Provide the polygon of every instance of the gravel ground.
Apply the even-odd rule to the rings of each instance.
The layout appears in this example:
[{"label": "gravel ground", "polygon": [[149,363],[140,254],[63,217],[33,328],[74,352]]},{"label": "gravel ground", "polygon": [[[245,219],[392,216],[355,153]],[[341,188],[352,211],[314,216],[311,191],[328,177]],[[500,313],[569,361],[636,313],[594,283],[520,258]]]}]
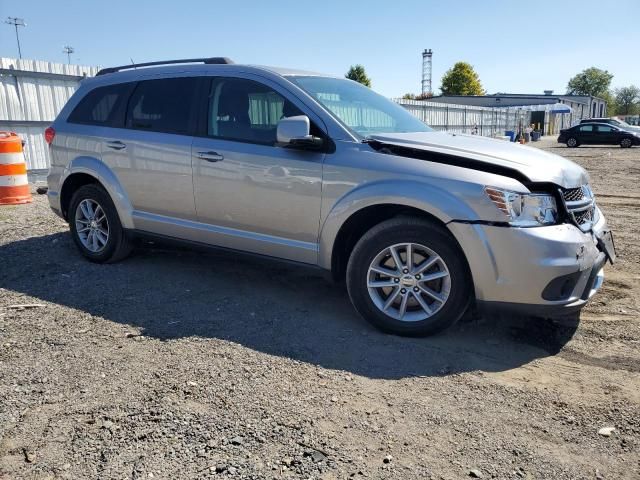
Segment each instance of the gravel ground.
[{"label": "gravel ground", "polygon": [[[315,270],[227,254],[147,247],[120,264],[98,266],[82,260],[72,244],[66,225],[49,211],[45,197],[36,195],[33,204],[0,208],[0,479],[283,478],[319,479],[368,478],[411,479],[415,478],[636,479],[640,477],[640,253],[637,238],[640,228],[640,149],[598,148],[567,149],[547,140],[537,145],[577,161],[591,171],[594,189],[615,233],[620,261],[608,268],[604,288],[578,319],[559,322],[509,317],[472,319],[434,338],[409,339],[380,334],[355,314],[342,287],[329,285]],[[598,433],[604,427],[616,428],[607,436]]]}]

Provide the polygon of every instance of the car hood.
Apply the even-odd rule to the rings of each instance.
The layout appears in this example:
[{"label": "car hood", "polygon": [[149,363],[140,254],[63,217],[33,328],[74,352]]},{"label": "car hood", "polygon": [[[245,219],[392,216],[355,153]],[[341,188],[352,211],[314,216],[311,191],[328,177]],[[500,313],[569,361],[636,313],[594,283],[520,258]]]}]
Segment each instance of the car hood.
[{"label": "car hood", "polygon": [[[550,182],[565,188],[577,187],[589,183],[588,174],[583,168],[573,162],[562,157],[536,148],[481,136],[442,132],[417,132],[413,133],[386,133],[367,136],[367,140],[402,148],[393,150],[395,154],[412,157],[411,150],[446,155],[448,159],[460,158],[460,166],[493,172],[515,170],[520,174],[518,179],[525,177],[532,182]],[[455,161],[448,160],[442,163],[456,164]],[[439,162],[437,154],[432,161]],[[424,159],[430,161],[428,154]]]}]

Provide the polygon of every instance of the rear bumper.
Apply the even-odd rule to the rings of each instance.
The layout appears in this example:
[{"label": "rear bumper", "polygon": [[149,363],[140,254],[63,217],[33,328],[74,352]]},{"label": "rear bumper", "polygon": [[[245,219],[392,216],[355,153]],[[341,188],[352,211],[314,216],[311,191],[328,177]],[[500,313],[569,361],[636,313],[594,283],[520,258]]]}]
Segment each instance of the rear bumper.
[{"label": "rear bumper", "polygon": [[583,232],[575,226],[567,224],[533,228],[516,228],[452,222],[448,225],[463,249],[469,264],[474,284],[476,298],[481,308],[490,309],[497,308],[537,315],[550,316],[562,315],[580,310],[602,285],[603,271],[606,255],[599,249],[597,237],[606,229],[606,221],[602,213],[592,232]]},{"label": "rear bumper", "polygon": [[52,166],[49,170],[47,177],[47,183],[48,187],[47,196],[50,206],[54,213],[62,218],[63,216],[61,205],[59,192],[60,178],[60,169]]}]

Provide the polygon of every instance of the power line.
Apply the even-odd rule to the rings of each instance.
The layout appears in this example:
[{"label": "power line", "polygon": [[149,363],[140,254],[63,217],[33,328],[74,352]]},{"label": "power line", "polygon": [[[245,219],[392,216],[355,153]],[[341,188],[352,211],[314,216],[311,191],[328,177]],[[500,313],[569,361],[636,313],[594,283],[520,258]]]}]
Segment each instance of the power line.
[{"label": "power line", "polygon": [[22,59],[21,47],[20,44],[18,28],[19,26],[24,27],[26,27],[26,23],[25,23],[24,19],[16,17],[7,17],[7,21],[6,19],[5,22],[6,24],[13,25],[15,28],[17,44],[18,48],[19,58]]}]

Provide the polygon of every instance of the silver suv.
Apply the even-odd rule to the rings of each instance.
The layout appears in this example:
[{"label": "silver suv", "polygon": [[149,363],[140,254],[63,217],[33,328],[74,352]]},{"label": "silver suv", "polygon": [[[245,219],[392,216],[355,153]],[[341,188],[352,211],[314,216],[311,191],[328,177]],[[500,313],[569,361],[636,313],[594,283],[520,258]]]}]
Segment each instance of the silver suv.
[{"label": "silver suv", "polygon": [[224,57],[131,65],[106,69],[83,83],[45,134],[51,149],[48,198],[54,211],[69,222],[72,236],[82,254],[93,262],[113,262],[126,257],[136,236],[153,236],[254,253],[320,267],[346,283],[352,303],[362,316],[385,331],[408,335],[427,335],[456,322],[470,306],[511,308],[534,315],[553,316],[580,309],[602,284],[604,262],[615,258],[612,238],[590,188],[588,174],[573,162],[537,149],[481,137],[435,131],[391,101],[350,80],[306,72],[235,64]]}]

